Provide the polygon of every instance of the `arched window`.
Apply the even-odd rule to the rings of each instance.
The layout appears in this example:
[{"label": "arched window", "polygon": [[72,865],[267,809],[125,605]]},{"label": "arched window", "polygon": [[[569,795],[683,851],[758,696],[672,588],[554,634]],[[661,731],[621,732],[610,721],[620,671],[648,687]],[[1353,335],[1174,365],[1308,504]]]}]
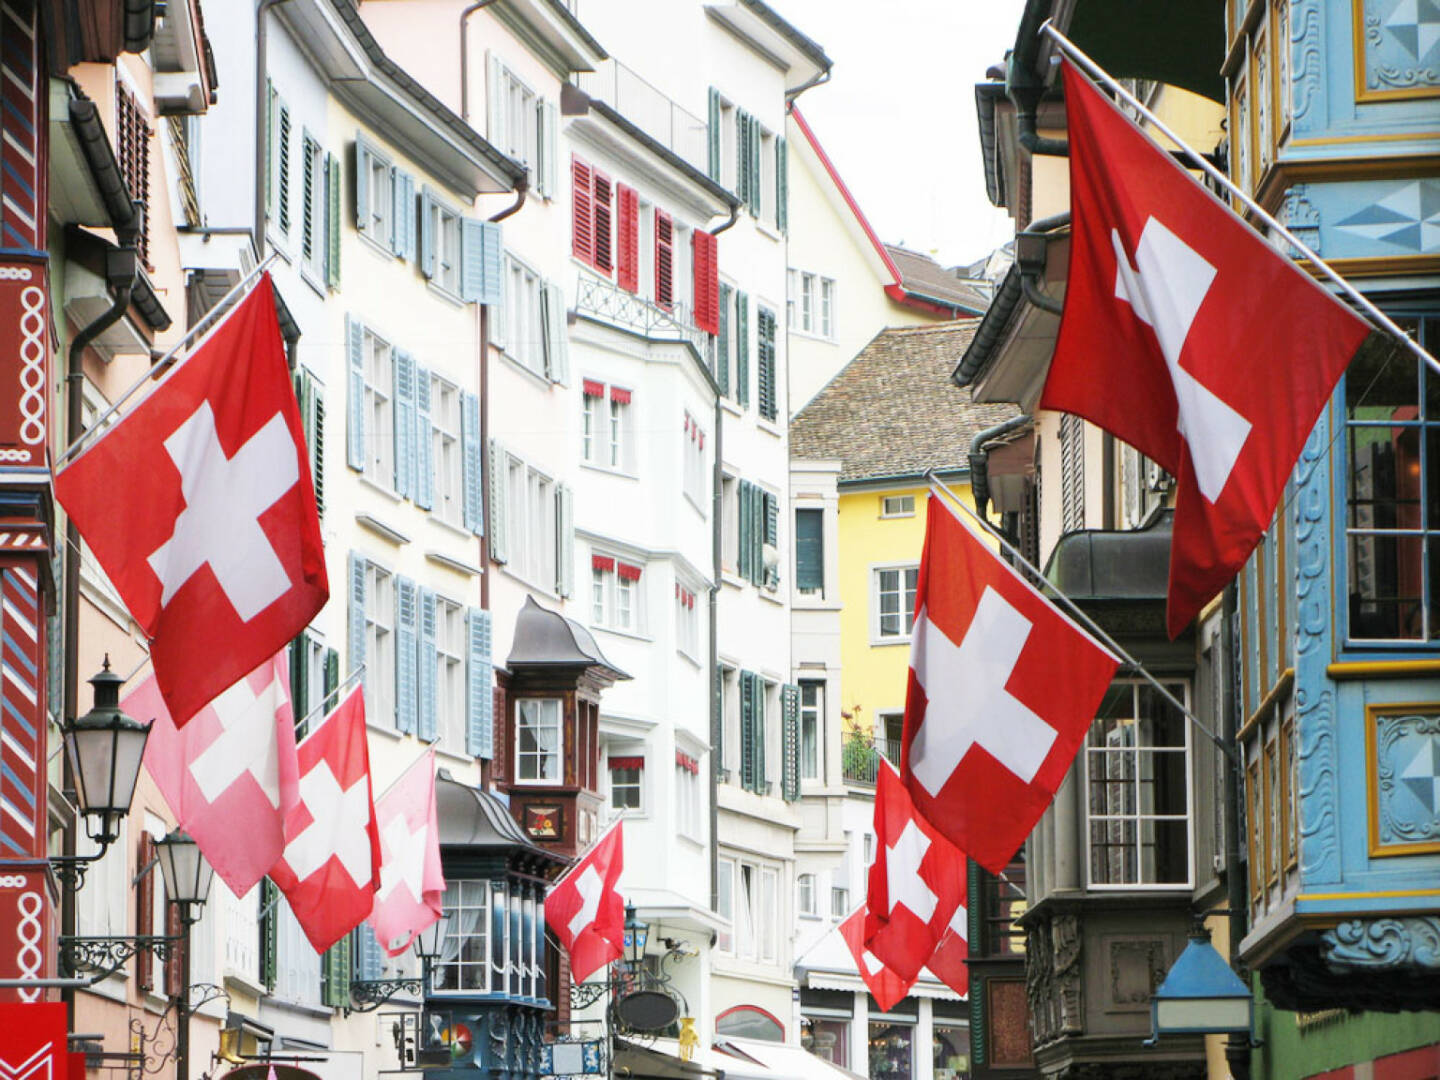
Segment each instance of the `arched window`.
[{"label": "arched window", "polygon": [[740,1005],[725,1011],[716,1018],[716,1034],[783,1042],[785,1035],[783,1024],[767,1011],[757,1006]]}]

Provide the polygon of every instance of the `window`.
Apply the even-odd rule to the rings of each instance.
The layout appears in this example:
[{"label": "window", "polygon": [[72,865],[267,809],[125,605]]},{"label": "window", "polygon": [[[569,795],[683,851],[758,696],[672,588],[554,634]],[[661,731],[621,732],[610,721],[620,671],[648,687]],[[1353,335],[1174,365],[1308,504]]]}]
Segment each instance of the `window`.
[{"label": "window", "polygon": [[439,376],[431,376],[431,435],[434,475],[433,511],[444,521],[459,526],[464,522],[465,482],[462,443],[461,394],[458,387]]},{"label": "window", "polygon": [[708,489],[705,452],[705,433],[698,422],[689,412],[685,412],[683,421],[684,433],[683,455],[684,459],[683,486],[684,493],[694,507],[704,515]]},{"label": "window", "polygon": [[[129,197],[142,203],[141,229],[137,242],[142,262],[149,264],[148,249],[150,206],[150,142],[153,132],[138,97],[117,80],[116,91],[116,130],[115,149],[122,179]],[[288,137],[289,115],[282,105],[283,129]],[[289,231],[288,204],[287,205],[284,230]]]},{"label": "window", "polygon": [[[1148,684],[1121,680],[1114,683],[1105,696],[1086,740],[1086,769],[1090,883],[1092,887],[1189,887],[1192,878],[1189,844],[1190,779],[1189,730],[1186,718]],[[1186,701],[1187,686],[1177,683],[1166,687],[1178,700]]]},{"label": "window", "polygon": [[422,269],[434,284],[454,297],[461,297],[464,260],[462,228],[462,218],[458,211],[440,200],[427,189],[421,203],[422,220],[421,225]]},{"label": "window", "polygon": [[820,306],[818,332],[820,336],[827,338],[834,338],[834,319],[835,281],[824,277],[820,283]]},{"label": "window", "polygon": [[863,857],[865,870],[867,874],[875,859],[875,834],[868,832],[863,834]]},{"label": "window", "polygon": [[438,959],[434,961],[431,970],[431,989],[435,992],[489,992],[492,966],[489,940],[492,924],[490,905],[490,882],[482,880],[447,880],[443,903],[447,921]]},{"label": "window", "polygon": [[1085,512],[1085,420],[1069,413],[1061,415],[1059,429],[1062,529],[1067,532],[1084,528],[1086,523]]},{"label": "window", "polygon": [[632,405],[632,390],[585,378],[582,385],[582,457],[587,463],[619,471],[631,471],[634,463]]},{"label": "window", "polygon": [[306,132],[302,141],[302,200],[301,247],[302,268],[317,282],[325,280],[326,225],[325,204],[325,164],[323,152],[317,141]]},{"label": "window", "polygon": [[677,630],[676,635],[678,652],[699,663],[700,658],[699,639],[699,617],[696,602],[696,594],[677,582],[675,587],[676,621]]},{"label": "window", "polygon": [[881,568],[873,569],[872,618],[872,638],[882,641],[907,641],[913,628],[918,566]]},{"label": "window", "polygon": [[722,930],[717,935],[716,948],[723,953],[733,953],[735,949],[734,916],[734,887],[735,863],[732,859],[720,858],[716,867],[717,895],[717,913],[732,929]]},{"label": "window", "polygon": [[824,683],[816,681],[802,681],[800,685],[800,774],[802,779],[820,779],[823,755],[824,705]]},{"label": "window", "polygon": [[757,365],[759,409],[761,417],[768,420],[775,420],[778,412],[778,396],[776,344],[776,316],[769,308],[760,306],[757,315]]},{"label": "window", "polygon": [[506,465],[508,480],[507,526],[511,531],[511,569],[546,589],[553,589],[555,581],[556,553],[552,539],[555,535],[554,486],[550,478],[518,458],[509,455]]},{"label": "window", "polygon": [[[721,891],[721,907],[731,909],[734,927],[733,952],[739,958],[773,964],[778,959],[779,924],[781,915],[778,896],[779,872],[778,867],[722,857],[719,861],[723,869],[719,876]],[[727,905],[726,893],[733,889],[733,895]]]},{"label": "window", "polygon": [[561,779],[562,752],[561,699],[520,699],[516,705],[517,727],[516,752],[516,781],[522,783],[555,783]]},{"label": "window", "polygon": [[731,475],[722,475],[721,485],[722,491],[721,503],[722,525],[722,567],[725,572],[739,573],[740,551],[744,543],[739,523],[741,500],[739,479]]},{"label": "window", "polygon": [[365,564],[365,599],[364,618],[365,650],[364,693],[369,721],[381,724],[393,724],[395,720],[395,668],[394,614],[395,592],[392,574],[368,560]]},{"label": "window", "polygon": [[612,808],[619,811],[642,809],[642,781],[644,762],[643,756],[616,757],[611,755],[608,759],[611,801]]},{"label": "window", "polygon": [[816,886],[815,875],[811,873],[797,874],[797,910],[799,914],[806,916],[816,916]]},{"label": "window", "polygon": [[504,317],[495,343],[501,345],[505,354],[535,374],[546,378],[545,333],[542,305],[543,281],[541,276],[507,252],[505,278]]},{"label": "window", "polygon": [[703,842],[704,829],[702,824],[700,767],[698,758],[677,749],[675,770],[676,786],[676,827],[679,834]]},{"label": "window", "polygon": [[435,600],[436,689],[439,712],[438,734],[443,748],[455,753],[467,753],[467,716],[468,708],[465,661],[467,648],[465,609],[461,605],[438,595]]},{"label": "window", "polygon": [[819,598],[824,597],[824,545],[823,540],[824,510],[817,508],[798,508],[795,512],[795,538],[796,588],[801,594]]},{"label": "window", "polygon": [[740,1005],[725,1011],[716,1018],[716,1035],[738,1036],[775,1042],[784,1042],[784,1026],[771,1014],[758,1006]]},{"label": "window", "polygon": [[577,156],[572,156],[571,168],[572,190],[572,253],[576,259],[608,278],[614,267],[614,250],[612,230],[613,201],[613,184],[609,177]]},{"label": "window", "polygon": [[808,333],[813,331],[814,325],[815,297],[816,276],[812,273],[802,273],[800,277],[800,329]]},{"label": "window", "polygon": [[388,488],[394,488],[396,481],[394,405],[392,398],[395,382],[394,357],[392,347],[367,327],[363,330],[364,430],[367,434],[364,473],[373,480]]},{"label": "window", "polygon": [[622,632],[637,633],[641,631],[639,588],[642,572],[641,567],[601,554],[592,554],[591,580],[592,584],[592,625]]},{"label": "window", "polygon": [[[1354,361],[1345,377],[1346,437],[1346,521],[1349,639],[1375,641],[1435,641],[1440,638],[1440,378],[1410,353],[1376,361],[1366,354]],[[1400,320],[1432,352],[1440,341],[1440,318]]]},{"label": "window", "polygon": [[488,140],[504,153],[530,167],[535,172],[542,158],[541,141],[543,124],[539,96],[494,55],[488,57],[490,72],[490,88],[495,97],[489,104]]},{"label": "window", "polygon": [[764,173],[762,139],[767,137],[756,119],[743,109],[735,109],[736,147],[736,181],[733,189],[738,198],[745,204],[752,216],[761,216],[763,206],[762,177]]},{"label": "window", "polygon": [[360,136],[356,143],[356,197],[357,229],[376,243],[392,251],[396,240],[404,237],[404,223],[396,219],[395,176],[391,162],[369,141]]},{"label": "window", "polygon": [[848,888],[843,886],[831,886],[831,915],[835,918],[844,918],[850,914],[851,908]]},{"label": "window", "polygon": [[890,518],[913,517],[915,513],[915,500],[913,495],[900,495],[896,496],[882,496],[881,518]]}]

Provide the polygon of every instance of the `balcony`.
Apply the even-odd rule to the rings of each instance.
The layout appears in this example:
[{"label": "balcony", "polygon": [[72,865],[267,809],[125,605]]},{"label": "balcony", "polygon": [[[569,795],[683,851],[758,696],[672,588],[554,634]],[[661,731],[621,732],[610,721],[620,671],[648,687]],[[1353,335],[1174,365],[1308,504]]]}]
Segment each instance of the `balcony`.
[{"label": "balcony", "polygon": [[882,739],[876,746],[858,739],[848,739],[842,750],[842,776],[847,784],[870,787],[875,785],[881,757],[897,767],[900,759],[901,743],[896,739]]},{"label": "balcony", "polygon": [[653,341],[688,343],[707,367],[712,365],[709,335],[693,325],[687,306],[678,299],[668,310],[648,299],[622,288],[609,281],[582,272],[577,283],[575,308],[577,313],[622,330],[633,332]]},{"label": "balcony", "polygon": [[629,68],[611,58],[592,72],[578,73],[578,86],[592,98],[605,103],[630,122],[702,173],[708,173],[708,123],[681,107]]}]

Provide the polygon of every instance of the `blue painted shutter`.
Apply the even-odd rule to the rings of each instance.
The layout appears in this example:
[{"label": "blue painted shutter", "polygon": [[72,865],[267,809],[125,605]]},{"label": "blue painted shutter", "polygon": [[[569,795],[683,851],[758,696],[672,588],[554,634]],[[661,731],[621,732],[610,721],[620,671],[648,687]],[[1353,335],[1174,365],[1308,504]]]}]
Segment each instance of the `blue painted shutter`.
[{"label": "blue painted shutter", "polygon": [[354,929],[353,950],[355,961],[355,976],[358,981],[373,981],[381,979],[384,973],[384,956],[377,938],[370,924],[366,922]]},{"label": "blue painted shutter", "polygon": [[416,727],[418,691],[417,679],[418,635],[417,587],[414,581],[398,575],[395,580],[396,598],[396,709],[395,720],[397,729],[403,733],[413,732]]},{"label": "blue painted shutter", "polygon": [[395,418],[394,433],[395,491],[403,497],[413,498],[416,478],[416,367],[413,355],[397,349],[394,354]]},{"label": "blue painted shutter", "polygon": [[737,348],[736,377],[736,402],[743,409],[749,406],[749,299],[747,293],[736,291],[737,322],[736,331]]},{"label": "blue painted shutter", "polygon": [[436,595],[432,589],[420,588],[420,601],[418,693],[419,702],[418,735],[422,742],[431,743],[438,735],[438,707],[436,625],[437,611]]},{"label": "blue painted shutter", "polygon": [[787,801],[796,801],[800,795],[799,764],[799,691],[796,685],[785,684],[781,691],[782,715],[782,796]]},{"label": "blue painted shutter", "polygon": [[363,233],[369,233],[370,219],[369,202],[370,154],[357,137],[354,154],[355,168],[355,222],[357,230]]},{"label": "blue painted shutter", "polygon": [[721,179],[722,140],[721,119],[721,102],[718,90],[714,87],[710,87],[708,93],[708,122],[707,131],[708,137],[707,176],[718,183]]},{"label": "blue painted shutter", "polygon": [[824,588],[823,510],[807,508],[795,510],[795,535],[796,587],[802,591],[816,591]]},{"label": "blue painted shutter", "polygon": [[428,278],[433,278],[437,272],[438,256],[436,239],[436,201],[427,189],[420,199],[419,265],[421,272]]},{"label": "blue painted shutter", "polygon": [[507,505],[508,471],[507,457],[500,442],[492,438],[489,445],[490,470],[489,474],[490,514],[489,540],[491,559],[502,564],[508,561],[508,509]]},{"label": "blue painted shutter", "polygon": [[468,671],[467,752],[474,756],[487,759],[493,758],[493,698],[491,686],[492,663],[491,658],[491,612],[471,607],[467,616],[469,655]]},{"label": "blue painted shutter", "polygon": [[467,392],[461,395],[462,463],[464,491],[463,508],[463,525],[478,536],[484,533],[484,518],[482,478],[482,452],[480,434],[479,398],[475,395]]},{"label": "blue painted shutter", "polygon": [[429,510],[433,507],[434,495],[434,449],[431,394],[432,390],[430,371],[426,368],[417,366],[415,374],[416,383],[415,402],[415,481],[412,487],[411,496],[418,507]]},{"label": "blue painted shutter", "polygon": [[365,622],[366,594],[366,559],[352,551],[348,559],[350,590],[348,621],[348,672],[353,673],[365,662],[366,643]]},{"label": "blue painted shutter", "polygon": [[495,305],[501,301],[501,254],[503,250],[502,227],[497,223],[466,218],[461,222],[461,295],[463,300]]},{"label": "blue painted shutter", "polygon": [[504,294],[504,275],[503,258],[504,246],[502,225],[495,222],[481,221],[480,235],[482,247],[481,261],[484,283],[476,300],[498,310],[503,308]]},{"label": "blue painted shutter", "polygon": [[364,424],[364,340],[362,324],[357,320],[347,315],[346,320],[346,342],[348,365],[348,404],[347,461],[350,468],[364,472],[366,455]]},{"label": "blue painted shutter", "polygon": [[729,285],[721,283],[719,287],[719,300],[716,377],[721,397],[730,397],[730,369],[729,358],[731,334],[730,329],[730,300],[732,291]]}]

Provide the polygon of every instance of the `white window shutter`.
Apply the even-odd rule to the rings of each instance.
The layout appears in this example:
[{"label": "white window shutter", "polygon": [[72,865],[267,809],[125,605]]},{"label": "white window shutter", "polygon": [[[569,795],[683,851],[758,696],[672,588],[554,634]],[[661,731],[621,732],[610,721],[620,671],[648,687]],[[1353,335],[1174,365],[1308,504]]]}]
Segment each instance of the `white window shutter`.
[{"label": "white window shutter", "polygon": [[437,205],[433,196],[427,189],[420,199],[419,263],[420,271],[428,278],[433,278],[437,270],[438,257],[436,241],[436,215]]},{"label": "white window shutter", "polygon": [[489,535],[491,559],[502,564],[508,561],[508,508],[507,504],[508,472],[507,458],[503,447],[498,440],[491,438],[489,446],[489,462],[490,512]]},{"label": "white window shutter", "polygon": [[364,343],[363,328],[360,322],[352,317],[346,316],[346,335],[348,366],[348,405],[347,462],[352,469],[363,471],[365,466],[364,400]]},{"label": "white window shutter", "polygon": [[477,395],[463,392],[461,402],[463,494],[463,515],[465,527],[478,535],[483,534],[485,530],[482,481],[482,451],[480,431],[480,407]]},{"label": "white window shutter", "polygon": [[357,230],[363,233],[368,233],[370,224],[369,201],[370,154],[357,136],[354,155],[355,167],[355,222]]},{"label": "white window shutter", "polygon": [[557,574],[556,591],[561,598],[571,597],[574,587],[574,546],[573,493],[568,485],[561,483],[556,486],[557,564]]},{"label": "white window shutter", "polygon": [[487,52],[487,139],[504,153],[503,126],[504,110],[502,100],[502,82],[503,66],[497,57],[493,52]]},{"label": "white window shutter", "polygon": [[540,107],[542,124],[541,144],[540,190],[543,197],[552,198],[558,194],[559,129],[560,124],[559,111],[554,102],[543,100]]},{"label": "white window shutter", "polygon": [[545,350],[546,372],[551,381],[568,385],[569,377],[567,312],[563,287],[559,283],[547,282],[543,284],[542,299],[542,311],[545,340]]}]

